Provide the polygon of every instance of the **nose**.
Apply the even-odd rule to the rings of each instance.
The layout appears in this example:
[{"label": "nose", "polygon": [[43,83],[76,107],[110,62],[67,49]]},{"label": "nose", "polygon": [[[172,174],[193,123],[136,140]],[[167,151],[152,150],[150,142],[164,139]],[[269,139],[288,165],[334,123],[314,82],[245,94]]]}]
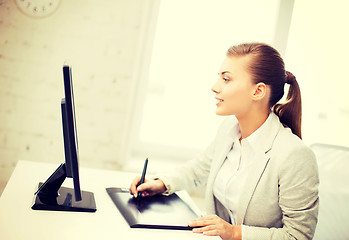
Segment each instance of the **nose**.
[{"label": "nose", "polygon": [[219,81],[217,80],[213,86],[211,88],[212,91],[217,94],[218,92],[219,94],[221,90],[219,86]]}]

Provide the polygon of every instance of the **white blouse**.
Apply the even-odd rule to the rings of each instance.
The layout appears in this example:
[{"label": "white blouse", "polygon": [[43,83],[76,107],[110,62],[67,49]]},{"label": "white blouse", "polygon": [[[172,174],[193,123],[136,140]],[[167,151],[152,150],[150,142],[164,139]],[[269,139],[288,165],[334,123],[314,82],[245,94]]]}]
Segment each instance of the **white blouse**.
[{"label": "white blouse", "polygon": [[256,131],[246,138],[241,140],[241,145],[239,141],[241,137],[240,129],[238,126],[235,130],[233,145],[217,175],[213,187],[213,194],[229,212],[231,221],[231,224],[236,225],[237,218],[236,214],[238,207],[240,196],[249,171],[253,164],[254,148],[260,141],[263,141],[262,136],[263,130],[268,123],[270,118],[270,114],[266,121]]}]

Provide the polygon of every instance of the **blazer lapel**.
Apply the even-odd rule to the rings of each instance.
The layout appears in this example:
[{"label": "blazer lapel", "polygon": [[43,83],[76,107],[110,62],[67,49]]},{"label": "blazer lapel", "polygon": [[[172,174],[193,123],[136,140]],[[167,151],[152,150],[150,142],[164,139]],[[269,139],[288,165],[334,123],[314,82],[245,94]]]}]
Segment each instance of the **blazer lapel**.
[{"label": "blazer lapel", "polygon": [[225,135],[220,138],[218,143],[216,145],[216,153],[213,157],[214,161],[212,163],[210,172],[207,183],[206,192],[206,209],[208,214],[213,214],[215,213],[215,209],[213,193],[213,187],[215,179],[227,155],[232,148],[234,144],[234,138],[236,129],[238,126],[236,122],[226,133]]},{"label": "blazer lapel", "polygon": [[215,156],[215,160],[216,159],[212,164],[212,165],[208,181],[208,184],[212,183],[212,187],[214,182],[216,175],[217,177],[218,172],[220,169],[227,155],[232,148],[234,144],[233,139],[230,137],[226,136],[222,142],[220,148],[218,152],[217,150],[217,156]]},{"label": "blazer lapel", "polygon": [[267,155],[263,154],[257,154],[259,155],[255,157],[254,162],[255,162],[249,174],[248,179],[245,184],[244,189],[241,194],[237,211],[237,224],[240,225],[242,224],[245,216],[246,211],[252,196],[256,187],[257,187],[259,180],[263,174],[264,171],[270,158]]},{"label": "blazer lapel", "polygon": [[270,159],[269,152],[276,137],[279,131],[281,126],[282,126],[277,116],[272,112],[271,120],[268,125],[265,129],[263,133],[263,140],[256,149],[256,154],[253,160],[253,165],[250,171],[245,184],[244,189],[241,194],[237,211],[237,225],[243,224],[244,219],[249,203],[258,184],[260,179],[261,178]]},{"label": "blazer lapel", "polygon": [[220,141],[217,144],[216,154],[214,157],[215,161],[213,162],[212,163],[211,172],[210,170],[211,181],[207,181],[209,182],[213,182],[227,155],[234,145],[234,137],[236,137],[237,132],[239,128],[237,120],[225,134],[225,135],[221,137]]}]

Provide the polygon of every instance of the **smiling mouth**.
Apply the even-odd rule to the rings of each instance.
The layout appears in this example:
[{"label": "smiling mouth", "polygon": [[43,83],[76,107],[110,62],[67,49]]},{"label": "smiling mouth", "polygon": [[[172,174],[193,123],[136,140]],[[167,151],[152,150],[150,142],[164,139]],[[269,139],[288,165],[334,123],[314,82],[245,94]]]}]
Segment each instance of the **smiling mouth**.
[{"label": "smiling mouth", "polygon": [[217,102],[216,104],[218,104],[224,101],[221,99],[216,98]]}]

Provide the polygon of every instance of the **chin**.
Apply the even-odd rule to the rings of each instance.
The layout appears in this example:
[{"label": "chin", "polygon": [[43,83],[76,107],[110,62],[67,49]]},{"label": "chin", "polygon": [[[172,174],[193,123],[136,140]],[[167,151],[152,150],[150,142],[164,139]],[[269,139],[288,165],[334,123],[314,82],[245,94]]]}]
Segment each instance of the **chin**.
[{"label": "chin", "polygon": [[217,108],[216,113],[216,115],[221,116],[225,116],[234,115],[232,113],[228,113],[223,111],[219,111]]}]

